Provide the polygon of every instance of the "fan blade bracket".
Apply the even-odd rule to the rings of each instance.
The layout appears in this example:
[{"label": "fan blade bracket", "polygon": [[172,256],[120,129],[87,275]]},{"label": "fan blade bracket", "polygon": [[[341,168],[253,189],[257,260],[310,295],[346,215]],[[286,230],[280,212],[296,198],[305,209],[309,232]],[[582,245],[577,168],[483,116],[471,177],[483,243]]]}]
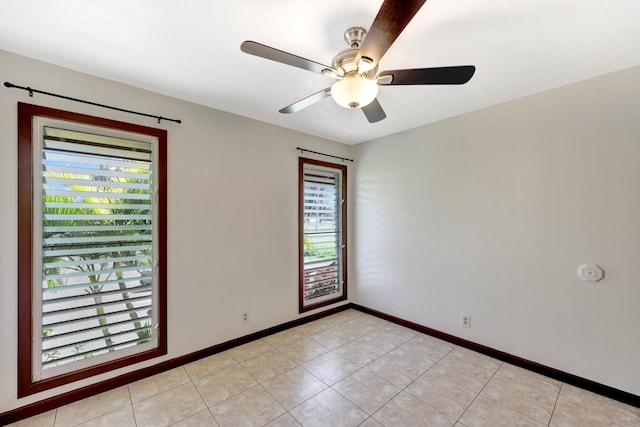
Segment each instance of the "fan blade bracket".
[{"label": "fan blade bracket", "polygon": [[338,70],[331,68],[326,68],[321,71],[321,75],[325,76],[338,80],[343,78],[344,74],[343,70],[339,69]]},{"label": "fan blade bracket", "polygon": [[357,65],[359,74],[366,74],[370,71],[374,69],[376,66],[375,60],[371,58],[366,56],[361,56],[359,60]]},{"label": "fan blade bracket", "polygon": [[385,75],[379,75],[377,78],[377,84],[380,85],[389,85],[392,83],[393,79],[393,74],[387,74]]}]

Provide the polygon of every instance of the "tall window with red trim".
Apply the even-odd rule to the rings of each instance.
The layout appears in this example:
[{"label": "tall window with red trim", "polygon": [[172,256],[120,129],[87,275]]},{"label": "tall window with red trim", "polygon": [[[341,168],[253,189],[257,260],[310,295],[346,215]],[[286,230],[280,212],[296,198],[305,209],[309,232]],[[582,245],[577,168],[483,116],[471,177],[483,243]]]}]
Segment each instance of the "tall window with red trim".
[{"label": "tall window with red trim", "polygon": [[347,173],[347,166],[304,158],[299,158],[299,224],[300,244],[299,311],[303,312],[347,299],[346,267],[347,257],[346,225],[347,211],[346,191]]},{"label": "tall window with red trim", "polygon": [[166,354],[166,131],[27,104],[19,104],[19,205],[19,284],[19,395],[23,396],[154,357]]}]

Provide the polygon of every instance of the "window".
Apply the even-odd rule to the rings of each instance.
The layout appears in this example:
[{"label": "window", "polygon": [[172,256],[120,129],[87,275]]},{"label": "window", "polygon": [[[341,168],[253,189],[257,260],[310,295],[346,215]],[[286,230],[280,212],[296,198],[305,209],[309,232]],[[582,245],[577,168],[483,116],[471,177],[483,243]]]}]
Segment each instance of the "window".
[{"label": "window", "polygon": [[303,312],[327,305],[347,298],[346,279],[346,192],[347,170],[346,166],[303,158],[299,158],[299,224],[300,244],[299,311]]},{"label": "window", "polygon": [[19,396],[23,396],[161,355],[166,353],[166,131],[20,103],[18,107],[18,159],[19,163],[18,214],[19,358]]}]

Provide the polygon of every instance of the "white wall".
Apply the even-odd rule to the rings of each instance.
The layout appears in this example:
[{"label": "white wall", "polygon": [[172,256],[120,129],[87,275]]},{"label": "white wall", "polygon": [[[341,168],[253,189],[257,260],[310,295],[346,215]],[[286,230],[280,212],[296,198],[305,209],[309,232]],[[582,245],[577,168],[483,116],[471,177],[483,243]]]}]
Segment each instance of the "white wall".
[{"label": "white wall", "polygon": [[[17,153],[17,102],[26,102],[168,129],[168,354],[165,358],[140,364],[136,368],[183,355],[260,330],[298,318],[297,269],[297,236],[298,146],[351,158],[352,147],[310,136],[89,76],[0,51],[0,79],[16,84],[129,109],[182,119],[184,124],[165,122],[158,124],[155,120],[36,94],[32,99],[23,90],[0,88],[0,344],[0,413],[114,375],[108,374],[20,400],[16,399],[17,251]],[[241,324],[241,313],[247,311],[251,317],[248,324]]]},{"label": "white wall", "polygon": [[[640,395],[640,343],[637,320],[640,300],[640,66],[454,118],[356,146],[355,273],[357,303],[577,375]],[[583,282],[576,273],[582,263],[597,263],[606,270],[605,280],[596,284]],[[472,328],[466,329],[459,325],[460,313],[472,315]]]}]

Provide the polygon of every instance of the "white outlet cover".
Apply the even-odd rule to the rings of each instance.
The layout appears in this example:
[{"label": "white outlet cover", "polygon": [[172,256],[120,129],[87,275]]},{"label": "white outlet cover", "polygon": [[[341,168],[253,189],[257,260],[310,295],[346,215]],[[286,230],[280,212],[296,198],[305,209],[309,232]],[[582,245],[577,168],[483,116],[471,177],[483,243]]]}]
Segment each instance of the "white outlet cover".
[{"label": "white outlet cover", "polygon": [[595,264],[584,264],[579,267],[578,272],[579,276],[585,281],[590,282],[597,282],[601,281],[604,277],[604,270],[599,266]]},{"label": "white outlet cover", "polygon": [[470,315],[462,314],[460,320],[461,326],[468,328],[472,327],[471,326],[471,317]]}]

